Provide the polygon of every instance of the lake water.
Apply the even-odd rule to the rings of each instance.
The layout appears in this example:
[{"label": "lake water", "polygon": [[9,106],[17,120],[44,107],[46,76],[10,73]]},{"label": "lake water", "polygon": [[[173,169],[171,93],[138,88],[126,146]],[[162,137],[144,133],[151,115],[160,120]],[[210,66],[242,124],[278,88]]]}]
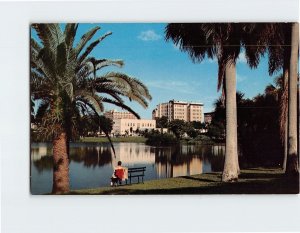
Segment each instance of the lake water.
[{"label": "lake water", "polygon": [[[224,156],[225,152],[225,146],[221,145],[207,146],[209,145],[180,145],[168,147],[161,147],[149,146],[143,143],[114,143],[116,154],[114,155],[108,143],[70,143],[70,189],[79,189],[101,187],[110,185],[110,180],[113,170],[119,160],[121,160],[123,166],[130,167],[137,167],[146,166],[146,171],[144,180],[149,180],[206,173],[213,171],[221,171],[223,167]],[[50,193],[52,188],[52,144],[42,143],[32,143],[31,148],[31,194],[39,194]]]}]

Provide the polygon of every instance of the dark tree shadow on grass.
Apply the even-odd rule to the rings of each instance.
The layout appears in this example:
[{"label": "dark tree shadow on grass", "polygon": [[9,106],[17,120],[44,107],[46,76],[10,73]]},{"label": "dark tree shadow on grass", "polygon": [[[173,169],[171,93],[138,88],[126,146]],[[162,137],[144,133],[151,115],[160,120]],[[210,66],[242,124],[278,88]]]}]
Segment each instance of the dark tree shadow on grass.
[{"label": "dark tree shadow on grass", "polygon": [[[287,176],[281,173],[273,173],[273,174],[257,172],[251,173],[245,173],[240,174],[240,181],[233,183],[222,183],[220,174],[207,174],[212,175],[212,179],[206,178],[185,176],[180,178],[199,181],[199,186],[193,187],[164,188],[143,189],[133,186],[123,186],[105,189],[100,189],[96,191],[92,194],[99,195],[97,194],[106,195],[126,195],[130,194],[137,195],[148,195],[157,194],[161,195],[178,194],[187,194],[191,195],[196,194],[299,194],[299,176]],[[90,194],[88,190],[86,191],[82,190],[83,191],[74,191],[68,194]]]},{"label": "dark tree shadow on grass", "polygon": [[219,180],[211,179],[207,179],[194,177],[188,176],[181,176],[183,177],[179,177],[182,178],[191,180],[195,180],[201,182],[210,182],[208,183],[215,182],[221,182],[221,178],[220,176]]}]

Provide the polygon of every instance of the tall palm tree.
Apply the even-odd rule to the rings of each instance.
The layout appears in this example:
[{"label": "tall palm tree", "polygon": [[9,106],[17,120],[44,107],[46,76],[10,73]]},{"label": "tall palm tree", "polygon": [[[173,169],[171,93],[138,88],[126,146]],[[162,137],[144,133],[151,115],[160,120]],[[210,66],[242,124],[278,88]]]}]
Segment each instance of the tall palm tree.
[{"label": "tall palm tree", "polygon": [[39,130],[40,136],[51,138],[53,145],[53,185],[52,192],[56,194],[69,192],[69,141],[76,135],[77,129],[76,124],[80,116],[93,112],[100,116],[103,109],[103,103],[106,102],[124,108],[139,117],[137,113],[125,104],[122,97],[128,97],[129,99],[137,102],[146,108],[151,97],[148,90],[145,85],[138,80],[122,73],[116,72],[110,72],[105,74],[99,75],[99,71],[104,67],[112,65],[122,67],[123,62],[119,60],[97,59],[90,56],[94,48],[103,40],[113,33],[109,32],[94,41],[89,43],[100,27],[95,27],[84,34],[76,45],[74,45],[78,24],[67,24],[63,32],[59,24],[32,24],[32,28],[36,31],[39,40],[31,38],[30,52],[31,58],[30,64],[31,70],[30,84],[32,100],[41,100],[37,112],[40,119]]},{"label": "tall palm tree", "polygon": [[283,89],[283,94],[281,95],[280,108],[280,120],[279,118],[280,128],[281,140],[284,147],[284,154],[283,169],[285,169],[285,163],[287,155],[287,120],[286,122],[287,114],[287,95],[288,91],[287,89],[288,67],[289,51],[280,45],[285,45],[289,43],[289,27],[283,27],[281,23],[248,23],[245,28],[242,40],[242,42],[245,48],[245,53],[248,63],[251,68],[255,68],[259,65],[260,59],[266,52],[269,57],[269,75],[271,76],[275,73],[283,69],[284,76]]},{"label": "tall palm tree", "polygon": [[[276,72],[282,69],[283,71],[283,90],[280,108],[280,127],[281,135],[284,146],[284,155],[283,168],[285,171],[286,165],[286,161],[289,161],[291,170],[295,171],[291,173],[299,173],[298,163],[298,159],[287,159],[287,157],[293,158],[296,153],[297,156],[297,149],[295,154],[295,149],[297,146],[297,132],[295,112],[297,112],[297,99],[290,105],[289,97],[292,95],[295,100],[295,90],[290,93],[289,88],[293,87],[295,89],[297,85],[297,74],[298,54],[298,42],[296,42],[298,34],[294,33],[293,30],[297,30],[298,24],[296,23],[260,23],[258,24],[248,24],[246,32],[243,37],[243,42],[245,46],[246,53],[246,57],[251,68],[257,67],[261,56],[266,52],[268,52],[269,60],[269,74],[272,75]],[[288,115],[292,115],[288,119]],[[293,50],[294,55],[291,54]],[[292,143],[288,143],[289,140]]]},{"label": "tall palm tree", "polygon": [[171,23],[166,26],[166,40],[172,39],[175,44],[179,46],[182,51],[188,52],[191,58],[195,62],[201,62],[206,56],[212,59],[216,57],[218,61],[218,91],[223,85],[223,90],[225,93],[226,119],[226,147],[224,168],[222,176],[222,180],[226,182],[235,181],[238,179],[239,170],[237,148],[237,127],[236,92],[236,62],[241,50],[241,33],[243,29],[243,24],[227,23],[207,23],[187,24]]},{"label": "tall palm tree", "polygon": [[286,172],[289,174],[299,174],[299,169],[297,145],[297,104],[298,74],[297,70],[298,66],[299,34],[299,27],[298,23],[292,23],[291,30],[291,45],[289,75],[289,80],[288,84],[289,92],[288,100],[289,98],[288,111],[288,150],[287,167]]}]

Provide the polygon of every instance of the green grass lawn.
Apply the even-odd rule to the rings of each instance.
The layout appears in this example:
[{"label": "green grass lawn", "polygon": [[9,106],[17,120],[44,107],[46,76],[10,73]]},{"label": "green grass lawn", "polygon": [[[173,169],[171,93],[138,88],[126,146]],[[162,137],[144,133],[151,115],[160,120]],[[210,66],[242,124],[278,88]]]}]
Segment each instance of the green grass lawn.
[{"label": "green grass lawn", "polygon": [[[131,137],[113,137],[111,138],[112,142],[132,142],[141,143],[145,143],[146,139],[145,137],[129,136]],[[105,137],[85,137],[82,139],[80,139],[80,142],[109,142],[107,138]]]},{"label": "green grass lawn", "polygon": [[237,183],[221,183],[221,173],[217,172],[190,176],[185,176],[181,177],[147,181],[142,184],[123,185],[116,187],[107,187],[91,189],[77,190],[70,191],[70,194],[146,194],[295,194],[299,193],[299,177],[288,177],[282,173],[281,169],[252,168],[254,169],[242,170]]}]

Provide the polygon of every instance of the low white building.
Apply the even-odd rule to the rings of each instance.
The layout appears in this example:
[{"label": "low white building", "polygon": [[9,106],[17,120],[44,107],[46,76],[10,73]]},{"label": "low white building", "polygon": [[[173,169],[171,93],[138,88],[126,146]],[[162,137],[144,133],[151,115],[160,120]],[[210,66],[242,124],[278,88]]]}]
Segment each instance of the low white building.
[{"label": "low white building", "polygon": [[113,127],[112,134],[116,135],[118,134],[122,135],[129,134],[129,135],[134,133],[137,129],[141,131],[147,130],[151,130],[156,128],[156,122],[155,120],[141,119],[114,119],[114,123]]}]

